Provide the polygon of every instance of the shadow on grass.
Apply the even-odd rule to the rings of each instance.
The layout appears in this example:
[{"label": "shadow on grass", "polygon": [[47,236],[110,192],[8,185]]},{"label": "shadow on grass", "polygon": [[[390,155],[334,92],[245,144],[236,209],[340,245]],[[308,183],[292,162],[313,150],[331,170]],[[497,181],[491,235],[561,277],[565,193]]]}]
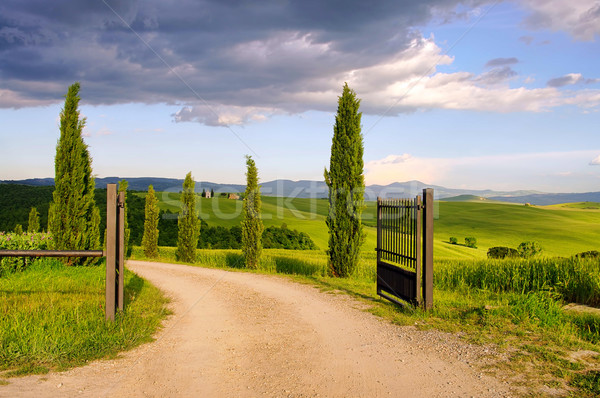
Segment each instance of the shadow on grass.
[{"label": "shadow on grass", "polygon": [[242,254],[236,253],[227,253],[225,257],[227,267],[239,269],[245,268],[244,256]]},{"label": "shadow on grass", "polygon": [[130,303],[134,301],[144,287],[146,281],[134,273],[132,273],[130,278],[129,278],[127,283],[124,287],[124,304],[125,310],[129,305]]},{"label": "shadow on grass", "polygon": [[286,274],[292,274],[308,276],[321,276],[323,270],[321,265],[307,263],[301,260],[287,257],[273,257],[276,267],[276,272]]}]

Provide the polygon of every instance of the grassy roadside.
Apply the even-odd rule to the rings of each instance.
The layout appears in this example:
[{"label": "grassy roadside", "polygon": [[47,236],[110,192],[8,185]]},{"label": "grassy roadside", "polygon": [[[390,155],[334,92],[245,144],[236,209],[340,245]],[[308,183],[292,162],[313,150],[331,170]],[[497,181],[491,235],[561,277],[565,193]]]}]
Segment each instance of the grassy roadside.
[{"label": "grassy roadside", "polygon": [[159,290],[131,272],[126,271],[124,289],[125,311],[118,314],[114,322],[104,321],[104,289],[105,267],[68,267],[56,259],[37,260],[23,272],[17,272],[0,278],[0,383],[6,384],[5,378],[29,374],[42,374],[52,370],[61,370],[80,365],[94,359],[114,357],[120,352],[152,340],[152,336],[160,326],[160,322],[168,313],[166,306],[167,300]]},{"label": "grassy roadside", "polygon": [[[535,276],[523,274],[524,270],[532,267],[519,261],[501,262],[445,260],[436,262],[435,309],[430,312],[409,308],[400,308],[378,297],[375,291],[375,254],[366,253],[356,273],[348,279],[329,278],[326,272],[326,258],[324,252],[276,250],[265,250],[257,273],[284,274],[298,282],[316,285],[325,291],[345,293],[365,302],[373,313],[400,325],[414,325],[423,329],[434,328],[446,332],[457,333],[467,341],[478,344],[493,344],[507,358],[486,371],[500,375],[526,391],[525,395],[537,396],[556,393],[560,396],[594,397],[600,395],[600,344],[600,316],[563,310],[564,303],[560,287],[569,287],[568,292],[577,292],[582,288],[572,285],[581,280],[585,297],[595,303],[600,294],[600,265],[597,260],[572,263],[571,269],[562,274],[549,272],[555,263],[551,260],[540,260],[533,267]],[[241,253],[235,250],[198,250],[196,266],[242,270],[243,264]],[[491,265],[503,273],[490,269],[484,270],[496,279],[488,279],[485,287],[472,284],[481,268]],[[176,262],[174,248],[160,248],[161,261]],[[556,288],[540,282],[553,275],[561,279]],[[522,275],[521,283],[508,284],[502,282],[508,278],[517,279],[508,272],[513,268],[515,275]],[[140,248],[134,248],[132,259],[144,259]],[[540,280],[527,287],[525,281]],[[569,275],[582,277],[565,278]]]}]

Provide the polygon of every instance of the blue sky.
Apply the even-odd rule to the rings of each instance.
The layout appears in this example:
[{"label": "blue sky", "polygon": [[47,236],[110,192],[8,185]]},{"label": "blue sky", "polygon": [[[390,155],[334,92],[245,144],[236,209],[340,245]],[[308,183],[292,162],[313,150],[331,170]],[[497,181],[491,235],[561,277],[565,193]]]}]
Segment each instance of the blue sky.
[{"label": "blue sky", "polygon": [[151,1],[127,4],[107,1],[92,4],[78,2],[6,1],[0,8],[0,180],[53,176],[59,114],[68,85],[81,81],[81,112],[87,119],[85,135],[93,160],[94,173],[100,176],[183,178],[189,170],[197,181],[244,183],[245,153],[255,157],[261,179],[321,179],[328,163],[337,97],[346,81],[362,101],[366,184],[383,184],[413,180],[455,188],[511,190],[528,189],[550,192],[600,191],[600,1],[527,0],[516,2],[430,0],[399,7],[395,0],[365,9],[364,2],[345,2],[343,10],[333,2],[271,2],[225,5],[221,2],[174,3]]}]

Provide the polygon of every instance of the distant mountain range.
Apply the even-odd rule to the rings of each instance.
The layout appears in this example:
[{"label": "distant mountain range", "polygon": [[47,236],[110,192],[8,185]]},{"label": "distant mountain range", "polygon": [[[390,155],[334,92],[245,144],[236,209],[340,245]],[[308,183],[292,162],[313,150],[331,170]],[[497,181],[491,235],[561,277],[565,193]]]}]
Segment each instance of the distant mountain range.
[{"label": "distant mountain range", "polygon": [[[414,180],[405,182],[398,182],[387,185],[371,185],[366,187],[365,200],[375,200],[378,196],[383,198],[400,197],[411,197],[422,193],[423,188],[433,188],[436,199],[451,199],[460,200],[461,196],[466,197],[471,197],[475,196],[497,201],[517,203],[529,203],[533,205],[545,205],[574,202],[600,202],[600,192],[576,193],[547,193],[529,190],[509,191],[454,189],[433,185],[428,185],[418,181]],[[261,183],[261,191],[263,195],[272,196],[307,198],[326,198],[328,191],[326,184],[322,181],[302,180],[296,181],[280,179]],[[146,177],[137,177],[133,178],[125,178],[129,183],[129,190],[146,191],[151,184],[156,191],[167,191],[178,192],[182,189],[183,179]],[[195,191],[200,192],[204,189],[208,191],[212,189],[215,193],[226,192],[241,192],[245,191],[245,185],[233,184],[224,184],[201,181],[196,183]],[[54,185],[54,178],[35,178],[37,179],[13,180],[0,180],[0,183],[40,186]],[[116,177],[108,177],[104,178],[96,178],[96,187],[103,188],[109,183],[115,183],[124,178]]]}]

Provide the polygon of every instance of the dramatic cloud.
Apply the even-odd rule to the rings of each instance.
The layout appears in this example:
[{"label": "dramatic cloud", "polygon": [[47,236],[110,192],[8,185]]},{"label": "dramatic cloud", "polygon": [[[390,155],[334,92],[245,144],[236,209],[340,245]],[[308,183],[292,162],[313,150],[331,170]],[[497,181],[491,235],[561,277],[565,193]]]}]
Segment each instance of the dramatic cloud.
[{"label": "dramatic cloud", "polygon": [[505,66],[515,64],[519,62],[517,58],[513,57],[509,58],[496,58],[489,61],[485,64],[486,67],[490,67]]},{"label": "dramatic cloud", "polygon": [[[111,0],[94,2],[68,1],[59,2],[6,0],[0,4],[0,73],[3,85],[0,91],[0,107],[15,108],[61,103],[69,84],[80,80],[82,102],[87,104],[162,103],[179,105],[181,109],[173,115],[175,122],[191,121],[213,126],[237,125],[263,119],[275,114],[298,113],[310,110],[333,111],[343,82],[348,82],[360,96],[364,113],[392,115],[432,108],[498,111],[543,111],[566,103],[588,107],[597,92],[573,95],[558,92],[552,84],[544,90],[508,87],[518,75],[510,66],[519,61],[515,58],[495,58],[486,64],[491,69],[479,75],[464,72],[438,73],[438,67],[452,64],[453,58],[443,53],[433,37],[426,38],[414,28],[441,16],[452,19],[476,17],[482,0],[433,0],[410,2],[385,1],[372,4],[357,0],[345,2],[342,8],[336,3],[313,0],[300,1],[228,2],[209,0],[177,4],[156,0],[139,3]],[[533,14],[549,12],[544,5],[529,1]]]},{"label": "dramatic cloud", "polygon": [[525,22],[528,27],[535,29],[550,29],[556,31],[566,31],[577,40],[590,41],[594,40],[596,35],[600,35],[600,3],[596,0],[581,0],[575,1],[553,0],[523,0],[517,3],[528,9],[531,13],[527,18]]}]

